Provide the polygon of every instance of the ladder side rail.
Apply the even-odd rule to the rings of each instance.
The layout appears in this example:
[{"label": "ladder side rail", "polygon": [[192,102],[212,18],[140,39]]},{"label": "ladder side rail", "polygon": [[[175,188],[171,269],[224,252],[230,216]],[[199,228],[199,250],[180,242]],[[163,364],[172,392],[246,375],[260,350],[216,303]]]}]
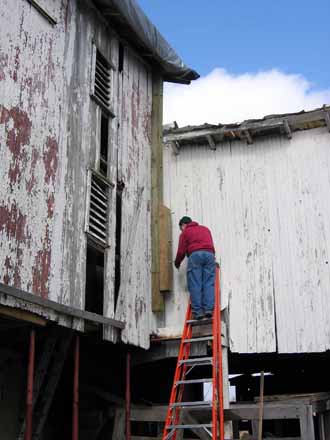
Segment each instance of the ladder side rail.
[{"label": "ladder side rail", "polygon": [[215,297],[214,302],[214,307],[212,329],[213,334],[212,353],[213,360],[212,379],[212,439],[218,439],[219,409],[219,395],[218,372],[219,367],[218,363],[218,327],[217,323],[219,315],[219,309],[218,292],[217,285],[218,271],[218,267],[216,267],[215,281],[214,294]]},{"label": "ladder side rail", "polygon": [[218,342],[218,359],[219,363],[218,368],[218,379],[219,401],[219,422],[220,440],[224,440],[224,410],[223,387],[223,371],[222,348],[222,339],[221,316],[221,299],[220,276],[220,267],[218,266],[216,270],[216,293],[218,304],[218,320],[217,318],[218,325],[218,329],[217,333],[218,337],[217,344]]},{"label": "ladder side rail", "polygon": [[[185,364],[181,364],[179,360],[185,359],[189,357],[190,348],[190,344],[185,344],[183,341],[189,337],[191,337],[191,327],[187,323],[191,315],[191,305],[190,302],[187,308],[185,320],[181,342],[176,367],[175,374],[170,397],[170,403],[168,407],[166,419],[164,429],[163,436],[163,440],[166,440],[168,436],[169,426],[173,424],[173,418],[178,421],[180,408],[175,408],[175,412],[173,416],[173,408],[171,404],[175,402],[178,391],[178,386],[177,388],[176,382],[182,378],[182,372],[186,372],[186,368]],[[175,440],[176,436],[176,429],[172,436],[172,439]]]}]

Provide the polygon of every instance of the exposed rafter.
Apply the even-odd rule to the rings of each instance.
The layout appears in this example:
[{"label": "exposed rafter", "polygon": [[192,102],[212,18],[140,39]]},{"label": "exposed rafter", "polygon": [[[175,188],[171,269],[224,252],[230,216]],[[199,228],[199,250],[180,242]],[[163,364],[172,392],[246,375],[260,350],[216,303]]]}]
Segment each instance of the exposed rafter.
[{"label": "exposed rafter", "polygon": [[251,133],[250,134],[249,130],[244,130],[243,132],[248,145],[253,144],[253,139]]},{"label": "exposed rafter", "polygon": [[325,113],[324,117],[329,133],[330,131],[330,112],[326,111],[323,113]]},{"label": "exposed rafter", "polygon": [[292,139],[292,134],[289,123],[287,119],[285,119],[284,118],[283,123],[284,130],[286,134],[288,139]]},{"label": "exposed rafter", "polygon": [[170,144],[170,145],[174,154],[177,155],[179,155],[180,149],[180,145],[179,141],[172,141],[168,143]]},{"label": "exposed rafter", "polygon": [[208,135],[206,136],[210,149],[212,150],[216,150],[216,145],[213,137],[211,136],[213,135]]}]

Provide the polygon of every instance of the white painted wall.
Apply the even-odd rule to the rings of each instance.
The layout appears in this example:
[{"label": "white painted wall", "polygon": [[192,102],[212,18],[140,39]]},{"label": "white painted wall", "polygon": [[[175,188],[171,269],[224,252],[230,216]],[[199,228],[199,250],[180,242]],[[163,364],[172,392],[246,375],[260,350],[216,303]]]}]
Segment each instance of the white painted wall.
[{"label": "white painted wall", "polygon": [[[175,255],[179,235],[178,222],[180,217],[187,214],[197,221],[209,227],[213,233],[217,254],[217,260],[221,262],[222,307],[228,307],[230,320],[230,347],[233,352],[248,353],[275,352],[285,353],[298,352],[321,352],[330,348],[330,204],[328,199],[330,192],[330,135],[325,127],[293,133],[292,141],[282,137],[257,138],[252,145],[237,141],[220,144],[214,152],[207,146],[183,146],[178,156],[174,155],[170,147],[164,146],[164,203],[171,208],[173,217],[173,259]],[[166,297],[165,328],[158,330],[163,334],[179,334],[183,324],[187,296],[184,265],[174,276],[174,291]]]}]

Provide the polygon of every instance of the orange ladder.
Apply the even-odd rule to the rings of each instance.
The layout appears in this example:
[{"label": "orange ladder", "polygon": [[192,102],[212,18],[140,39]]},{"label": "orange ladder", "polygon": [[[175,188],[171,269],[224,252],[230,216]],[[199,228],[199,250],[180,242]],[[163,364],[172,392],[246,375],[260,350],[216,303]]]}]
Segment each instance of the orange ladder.
[{"label": "orange ladder", "polygon": [[[213,315],[213,319],[193,320],[192,317],[191,304],[188,305],[175,373],[165,425],[162,440],[176,440],[178,430],[205,430],[213,440],[224,440],[224,416],[222,384],[223,383],[222,372],[221,326],[220,285],[220,269],[217,263],[215,282],[215,302]],[[186,402],[182,401],[184,389],[185,385],[212,382],[212,401],[192,401]],[[205,410],[212,413],[211,420],[207,423],[184,424],[181,420],[182,410]],[[206,357],[190,358],[190,352],[191,344],[197,342],[212,341],[212,356]],[[212,366],[212,377],[206,378],[189,379],[189,373],[196,367],[210,365]],[[212,335],[200,337],[193,337],[193,327],[200,326],[212,323]]]}]

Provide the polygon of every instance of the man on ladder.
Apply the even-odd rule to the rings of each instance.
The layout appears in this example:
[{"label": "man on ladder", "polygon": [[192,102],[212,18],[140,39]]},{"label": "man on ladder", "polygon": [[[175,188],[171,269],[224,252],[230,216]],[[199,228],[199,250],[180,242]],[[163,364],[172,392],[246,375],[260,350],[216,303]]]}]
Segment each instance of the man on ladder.
[{"label": "man on ladder", "polygon": [[[178,269],[186,254],[189,256],[187,272],[188,289],[192,300],[188,304],[169,403],[164,428],[162,440],[177,440],[178,431],[185,430],[192,431],[200,438],[205,438],[205,435],[213,440],[224,440],[224,419],[221,332],[220,272],[219,265],[215,264],[214,247],[212,237],[208,228],[199,225],[188,217],[183,217],[178,224],[182,232],[180,238],[175,264]],[[212,383],[212,400],[192,400],[187,401],[183,400],[185,387],[208,383]],[[211,355],[199,357],[191,356],[191,345],[200,342],[211,343],[212,349]],[[203,412],[204,416],[199,422],[190,412]],[[193,330],[202,326],[212,327],[203,331],[203,335]],[[194,376],[190,375],[194,370]]]},{"label": "man on ladder", "polygon": [[199,320],[203,318],[211,318],[214,306],[215,259],[215,250],[211,233],[207,227],[200,225],[187,216],[185,216],[180,219],[179,225],[181,232],[175,263],[175,267],[179,269],[181,263],[185,256],[188,255],[187,280],[187,285],[190,295],[193,315],[193,319]]}]

